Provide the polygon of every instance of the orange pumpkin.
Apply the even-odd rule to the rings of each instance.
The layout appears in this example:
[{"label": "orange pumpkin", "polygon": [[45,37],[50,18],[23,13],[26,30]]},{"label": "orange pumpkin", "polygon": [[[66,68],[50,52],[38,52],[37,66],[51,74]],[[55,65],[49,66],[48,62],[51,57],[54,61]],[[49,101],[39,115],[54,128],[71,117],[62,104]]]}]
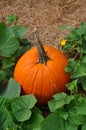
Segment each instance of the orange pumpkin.
[{"label": "orange pumpkin", "polygon": [[38,103],[41,104],[45,104],[50,100],[51,100],[53,95],[60,92],[65,91],[66,91],[66,85],[69,81],[69,74],[66,74],[64,70],[65,66],[68,64],[68,60],[67,59],[60,50],[58,50],[55,48],[51,46],[47,45],[42,46],[40,43],[37,32],[35,34],[37,38],[38,42],[38,49],[35,47],[26,52],[19,60],[17,64],[16,65],[14,72],[14,79],[18,82],[19,82],[21,86],[24,93],[27,94],[34,94],[38,100]]}]

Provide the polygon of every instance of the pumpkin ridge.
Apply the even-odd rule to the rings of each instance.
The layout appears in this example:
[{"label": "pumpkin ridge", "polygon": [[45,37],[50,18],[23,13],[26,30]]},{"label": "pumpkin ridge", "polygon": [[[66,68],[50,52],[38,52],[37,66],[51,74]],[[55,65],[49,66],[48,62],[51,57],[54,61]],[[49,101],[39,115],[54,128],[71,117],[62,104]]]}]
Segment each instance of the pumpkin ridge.
[{"label": "pumpkin ridge", "polygon": [[[54,89],[58,92],[56,93],[59,93],[61,91],[58,89],[56,84],[54,83],[56,82],[52,80],[52,78],[50,78],[51,88],[51,92],[53,88]],[[52,76],[54,74],[49,74]]]},{"label": "pumpkin ridge", "polygon": [[[55,77],[56,74],[55,73],[53,70],[51,69],[52,67],[51,68],[47,65],[48,68],[49,69],[49,75],[50,75],[50,83],[53,84],[53,85],[50,86],[55,88],[57,92],[60,92],[60,90],[59,89],[57,89],[57,87],[54,87],[54,86],[57,86],[52,79],[52,77]],[[54,75],[54,76],[51,76]],[[55,67],[56,68],[56,67]],[[54,84],[55,84],[55,85]],[[54,85],[54,86],[53,86]]]},{"label": "pumpkin ridge", "polygon": [[[45,71],[43,71],[43,94],[44,96],[45,94],[44,95],[45,91],[44,90],[48,91],[47,90],[47,88],[49,89],[48,92],[49,92],[47,96],[50,97],[51,93],[50,94],[51,91],[48,87],[50,86],[48,85],[49,86],[45,86],[45,80],[47,80],[48,84],[50,84],[49,75],[49,71],[47,67],[46,65],[44,69],[45,70],[46,67],[46,71]],[[46,72],[48,74],[46,75],[44,73]],[[45,76],[49,77],[47,78],[45,78]],[[46,90],[45,88],[46,87]]]},{"label": "pumpkin ridge", "polygon": [[41,84],[42,82],[41,91],[41,95],[43,95],[43,64],[42,66],[42,79]]},{"label": "pumpkin ridge", "polygon": [[[28,74],[25,75],[23,82],[22,83],[23,85],[25,81],[28,76],[28,75],[31,70],[32,68],[33,70],[33,68],[35,65],[36,64],[32,65],[29,69],[30,71],[26,73]],[[27,66],[29,65],[25,66],[26,67],[29,67]],[[27,68],[23,68],[25,69]],[[23,69],[23,71],[24,71],[24,70]]]},{"label": "pumpkin ridge", "polygon": [[[35,77],[34,88],[36,88],[36,89],[33,89],[33,93],[34,93],[34,95],[36,96],[37,99],[39,99],[39,102],[41,102],[41,98],[43,98],[43,95],[42,92],[43,92],[43,64],[41,64],[41,67],[38,68],[38,71],[36,77]],[[39,74],[40,74],[40,78],[39,78]],[[37,87],[39,88],[39,91],[38,90]],[[40,69],[41,69],[41,72],[40,72]],[[37,81],[39,82],[38,84]],[[40,80],[38,81],[38,79]],[[39,85],[37,86],[37,84]],[[42,78],[40,79],[40,78]],[[39,81],[40,81],[40,82]],[[41,84],[40,83],[41,83]],[[40,98],[39,98],[40,97]]]},{"label": "pumpkin ridge", "polygon": [[32,92],[33,94],[35,89],[36,92],[35,88],[37,86],[35,85],[36,83],[36,81],[38,77],[37,74],[38,76],[39,70],[41,68],[37,68],[37,70],[34,83],[33,87],[34,85]]},{"label": "pumpkin ridge", "polygon": [[[26,56],[24,56],[20,58],[20,60],[16,66],[17,66],[14,71],[15,71],[14,76],[15,79],[20,81],[21,82],[21,86],[22,85],[28,74],[28,71],[25,72],[24,70],[28,70],[28,67],[29,63],[25,64],[26,63],[25,60],[23,62],[23,58]],[[30,71],[33,67],[34,65],[35,67],[35,63],[31,65],[30,65],[29,69]],[[26,73],[22,73],[25,75],[23,79],[22,79],[23,75],[20,73],[24,72]],[[23,71],[22,69],[23,67]],[[27,52],[26,51],[26,53],[27,53]],[[26,54],[25,53],[25,55],[26,55]],[[22,63],[23,63],[23,64],[22,65]],[[18,69],[17,70],[17,68],[18,68]],[[18,75],[17,76],[17,74],[18,74]],[[21,81],[22,80],[22,83]]]},{"label": "pumpkin ridge", "polygon": [[[60,85],[60,84],[62,77],[59,79],[58,80],[59,76],[57,77],[58,81],[59,86],[58,84],[59,87],[58,88],[56,83],[55,85],[56,81],[54,80],[53,82],[53,77],[55,77],[59,74],[55,73],[60,70],[59,69],[55,72],[56,71],[53,71],[52,67],[50,67],[48,66],[49,71],[51,78],[50,80],[51,84],[54,84],[50,86],[54,87],[55,90],[56,88],[57,93],[62,91],[59,89]],[[59,73],[60,75],[62,71],[60,71]],[[58,67],[54,67],[56,69]],[[54,62],[54,65],[53,66],[56,64]],[[60,68],[61,70],[61,65]],[[63,75],[63,74],[62,73],[62,75]]]},{"label": "pumpkin ridge", "polygon": [[[31,78],[33,78],[35,80],[35,78],[33,78],[33,76],[32,76],[32,71],[36,73],[35,75],[37,74],[37,72],[35,72],[36,70],[34,71],[35,68],[34,67],[37,67],[35,65],[30,69],[30,71],[27,73],[27,76],[25,76],[24,80],[25,79],[23,83],[23,86],[26,86],[26,84],[25,84],[28,78],[30,81],[31,82]],[[27,87],[27,91],[28,91],[28,87]],[[33,89],[33,87],[31,87]],[[33,70],[31,71],[31,70]],[[33,83],[35,83],[33,82]],[[32,92],[32,90],[31,91]],[[34,73],[33,73],[34,74]],[[31,75],[31,76],[30,75]]]}]

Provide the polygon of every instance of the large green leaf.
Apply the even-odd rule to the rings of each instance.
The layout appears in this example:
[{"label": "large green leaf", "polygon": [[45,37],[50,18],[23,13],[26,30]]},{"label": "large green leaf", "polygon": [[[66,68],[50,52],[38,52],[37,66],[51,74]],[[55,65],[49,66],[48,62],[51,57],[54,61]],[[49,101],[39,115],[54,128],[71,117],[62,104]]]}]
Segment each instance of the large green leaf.
[{"label": "large green leaf", "polygon": [[76,110],[75,112],[70,111],[69,114],[68,119],[71,124],[79,126],[79,125],[83,124],[84,120],[85,119],[83,115],[77,114]]},{"label": "large green leaf", "polygon": [[81,60],[77,61],[79,60],[74,60],[74,58],[70,59],[69,58],[69,63],[65,70],[66,72],[70,72],[70,78],[73,79],[71,78],[75,79],[73,78],[78,78],[82,76],[86,76],[86,68],[85,70],[86,66],[85,59],[83,59],[80,61]]},{"label": "large green leaf", "polygon": [[0,96],[0,107],[3,105],[4,106],[8,104],[9,103],[9,99],[6,98],[2,96]]},{"label": "large green leaf", "polygon": [[9,68],[15,65],[14,60],[13,62],[13,58],[3,58],[2,61],[2,68],[4,69]]},{"label": "large green leaf", "polygon": [[17,125],[12,121],[12,118],[9,112],[6,108],[6,107],[2,105],[0,108],[0,130],[16,130],[17,129]]},{"label": "large green leaf", "polygon": [[2,91],[0,92],[2,96],[3,94],[3,96],[8,98],[11,99],[20,95],[21,88],[19,84],[12,78],[10,78],[6,87],[3,87]]},{"label": "large green leaf", "polygon": [[20,25],[18,26],[13,26],[12,25],[11,30],[13,30],[15,34],[18,39],[22,39],[25,34],[26,34],[27,30],[24,26]]},{"label": "large green leaf", "polygon": [[8,57],[12,56],[19,46],[19,43],[15,36],[15,35],[12,30],[5,25],[6,24],[0,23],[0,55],[3,56]]},{"label": "large green leaf", "polygon": [[71,78],[78,78],[82,76],[86,76],[86,72],[85,67],[86,69],[86,64],[81,62],[80,62],[78,63],[77,63],[75,67],[72,71]]},{"label": "large green leaf", "polygon": [[76,33],[77,31],[77,34],[81,36],[82,35],[86,33],[86,24],[85,23],[80,26],[82,27],[77,28]]},{"label": "large green leaf", "polygon": [[33,108],[32,111],[32,115],[30,119],[31,120],[26,121],[23,125],[23,130],[41,130],[41,124],[44,119],[42,115],[38,109],[37,108]]},{"label": "large green leaf", "polygon": [[63,120],[60,116],[59,118],[59,110],[57,110],[57,111],[51,114],[42,122],[42,126],[41,129],[44,130],[69,130],[74,129],[72,130],[77,130],[78,127],[77,126],[72,124],[67,121]]},{"label": "large green leaf", "polygon": [[86,130],[86,123],[82,125],[82,130]]},{"label": "large green leaf", "polygon": [[82,101],[82,102],[75,106],[77,114],[84,115],[86,115],[86,98],[84,97]]},{"label": "large green leaf", "polygon": [[17,120],[23,122],[21,121],[25,121],[28,120],[31,116],[31,110],[34,106],[37,100],[36,99],[33,95],[26,95],[24,96],[17,97],[13,99],[12,99],[11,103],[12,111]]},{"label": "large green leaf", "polygon": [[82,28],[78,28],[76,32],[77,32],[78,35],[82,35],[86,32],[85,31],[84,27],[80,27]]},{"label": "large green leaf", "polygon": [[63,93],[56,94],[53,96],[54,98],[51,102],[50,100],[48,104],[49,104],[50,111],[52,112],[56,111],[56,109],[60,108],[66,104],[69,104],[74,98],[75,97],[71,95],[69,96],[65,93],[61,92]]}]

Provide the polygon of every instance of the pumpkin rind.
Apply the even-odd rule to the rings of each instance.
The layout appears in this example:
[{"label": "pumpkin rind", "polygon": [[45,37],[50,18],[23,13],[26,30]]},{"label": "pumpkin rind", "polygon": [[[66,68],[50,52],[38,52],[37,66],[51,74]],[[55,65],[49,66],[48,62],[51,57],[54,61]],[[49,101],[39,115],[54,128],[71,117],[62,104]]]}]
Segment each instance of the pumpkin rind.
[{"label": "pumpkin rind", "polygon": [[66,91],[66,85],[69,81],[70,77],[68,73],[67,75],[64,71],[65,66],[68,64],[68,60],[66,58],[62,53],[62,52],[51,46],[45,44],[44,49],[47,55],[50,59],[47,61],[46,65],[38,62],[37,63],[38,59],[38,52],[36,48],[35,47],[26,52],[19,60],[17,64],[16,65],[14,72],[14,79],[18,82],[19,82],[21,86],[24,93],[27,94],[34,94],[38,100],[38,103],[42,104],[46,104],[49,100],[51,100],[53,95],[56,93],[63,92],[61,91]]}]

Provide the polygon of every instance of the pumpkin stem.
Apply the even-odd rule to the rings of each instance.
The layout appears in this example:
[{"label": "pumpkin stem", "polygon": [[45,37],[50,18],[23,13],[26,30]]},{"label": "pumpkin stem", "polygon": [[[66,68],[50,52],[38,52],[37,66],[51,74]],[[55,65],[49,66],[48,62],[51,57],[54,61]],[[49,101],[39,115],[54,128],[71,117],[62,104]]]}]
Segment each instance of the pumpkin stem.
[{"label": "pumpkin stem", "polygon": [[35,36],[37,43],[36,41],[36,46],[38,50],[39,59],[38,63],[39,62],[43,64],[47,64],[46,63],[50,58],[47,56],[41,41],[39,35],[38,31],[36,29],[34,32],[34,36]]}]

